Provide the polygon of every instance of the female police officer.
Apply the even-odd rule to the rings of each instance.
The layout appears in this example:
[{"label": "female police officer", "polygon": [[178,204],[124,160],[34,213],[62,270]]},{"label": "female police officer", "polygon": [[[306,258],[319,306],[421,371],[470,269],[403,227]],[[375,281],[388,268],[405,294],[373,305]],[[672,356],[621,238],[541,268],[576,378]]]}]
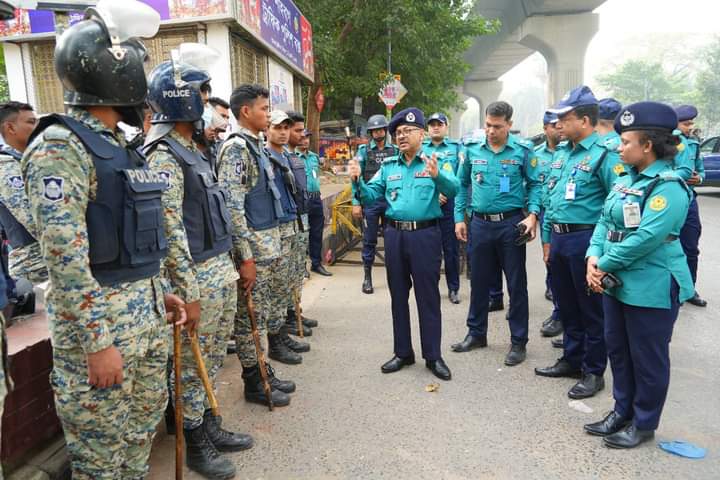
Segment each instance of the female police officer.
[{"label": "female police officer", "polygon": [[622,135],[620,154],[631,172],[621,175],[607,199],[587,253],[587,283],[593,291],[604,292],[605,339],[614,379],[613,394],[615,401],[614,410],[602,420],[585,426],[585,432],[604,437],[605,446],[616,448],[632,448],[652,438],[658,425],[669,384],[669,344],[680,303],[693,296],[693,283],[678,236],[686,217],[690,200],[690,190],[672,169],[671,163],[676,151],[677,138],[671,135],[677,124],[676,114],[670,106],[653,102],[640,102],[624,108],[615,120],[615,130]]}]

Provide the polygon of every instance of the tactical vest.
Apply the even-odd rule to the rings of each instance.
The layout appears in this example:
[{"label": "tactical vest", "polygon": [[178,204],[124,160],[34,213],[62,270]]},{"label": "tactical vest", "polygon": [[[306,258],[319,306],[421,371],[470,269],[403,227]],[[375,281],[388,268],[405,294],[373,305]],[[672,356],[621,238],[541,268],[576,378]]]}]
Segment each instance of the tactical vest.
[{"label": "tactical vest", "polygon": [[[15,217],[6,206],[4,203],[0,202],[0,226],[5,233],[9,243],[13,249],[21,248],[38,242],[19,221]],[[6,155],[12,157],[14,161],[20,161],[22,157],[12,150],[0,149],[0,155]],[[9,179],[4,179],[4,181],[9,181]]]},{"label": "tactical vest", "polygon": [[183,210],[183,222],[187,236],[190,252],[194,262],[198,263],[228,252],[232,249],[232,224],[230,214],[226,204],[225,194],[220,187],[211,164],[207,159],[198,152],[192,152],[171,137],[166,136],[149,146],[146,150],[147,154],[161,143],[167,146],[179,163],[183,171],[184,181]]},{"label": "tactical vest", "polygon": [[295,178],[296,192],[294,199],[297,206],[297,210],[298,214],[304,214],[308,213],[308,198],[307,175],[304,161],[297,153],[289,153],[288,156],[291,170]]},{"label": "tactical vest", "polygon": [[276,152],[270,152],[269,155],[275,171],[274,181],[276,186],[280,193],[280,199],[284,214],[279,219],[280,223],[288,223],[297,219],[297,206],[294,199],[297,188],[295,184],[294,177],[289,166],[286,163],[287,161],[281,163],[274,155],[284,155]]},{"label": "tactical vest", "polygon": [[[240,133],[233,133],[227,138],[226,142],[235,137],[243,138],[252,157],[257,159],[259,167],[258,177],[255,185],[250,191],[246,193],[244,202],[245,214],[248,225],[255,231],[267,230],[278,226],[280,217],[284,214],[280,202],[280,193],[272,179],[274,175],[271,163],[263,150],[257,146],[257,140]],[[237,175],[245,173],[237,170],[243,166],[235,165]]]},{"label": "tactical vest", "polygon": [[386,145],[383,150],[368,148],[366,150],[367,157],[363,171],[363,178],[365,182],[369,182],[380,168],[386,158],[396,155],[395,148]]},{"label": "tactical vest", "polygon": [[135,150],[114,145],[76,120],[67,116],[54,114],[42,118],[32,136],[37,135],[53,124],[62,124],[74,133],[88,150],[95,167],[97,179],[96,200],[88,202],[86,213],[90,266],[93,277],[103,286],[146,279],[159,274],[161,260],[166,255],[167,245],[164,229],[161,196],[166,184],[158,175],[148,169],[144,158]]}]

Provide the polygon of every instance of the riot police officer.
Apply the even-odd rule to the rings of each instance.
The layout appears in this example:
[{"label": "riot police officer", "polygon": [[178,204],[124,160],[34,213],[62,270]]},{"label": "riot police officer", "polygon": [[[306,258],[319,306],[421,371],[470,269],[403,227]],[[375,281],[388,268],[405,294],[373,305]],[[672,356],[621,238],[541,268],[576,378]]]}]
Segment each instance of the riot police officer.
[{"label": "riot police officer", "polygon": [[[211,80],[206,72],[181,60],[160,63],[150,74],[148,102],[155,113],[145,146],[149,167],[167,181],[167,188],[163,194],[164,226],[168,244],[168,254],[163,264],[164,274],[177,294],[182,297],[191,316],[198,320],[197,333],[211,381],[214,385],[225,355],[226,340],[232,327],[237,303],[237,281],[239,277],[229,253],[232,247],[230,217],[211,162],[200,152],[194,139],[202,135],[202,100],[199,87]],[[217,451],[232,452],[250,448],[253,442],[251,436],[232,433],[221,428],[218,420],[206,406],[206,393],[191,349],[189,333],[185,332],[182,344],[183,366],[182,384],[184,427],[188,467],[209,478],[227,478],[235,475],[235,467],[231,461],[221,456]]]},{"label": "riot police officer", "polygon": [[[372,115],[368,121],[367,130],[371,138],[367,146],[363,145],[358,149],[357,156],[364,181],[368,183],[379,170],[384,160],[398,153],[397,147],[391,144],[387,136],[387,119],[382,115]],[[381,198],[372,204],[363,208],[357,198],[353,198],[353,216],[357,218],[364,217],[364,224],[362,258],[364,269],[364,278],[362,288],[363,293],[372,294],[374,290],[372,282],[372,268],[375,257],[379,224],[387,208],[385,199]]]},{"label": "riot police officer", "polygon": [[677,139],[672,133],[677,125],[677,116],[670,106],[653,102],[641,102],[625,107],[615,121],[615,130],[623,136],[619,152],[630,173],[622,174],[607,198],[587,252],[586,281],[595,292],[603,292],[606,344],[613,375],[614,409],[602,421],[585,425],[587,433],[603,436],[605,445],[614,448],[632,448],[652,439],[657,428],[669,386],[670,370],[669,346],[680,303],[694,295],[692,278],[678,237],[686,217],[692,194],[677,171],[673,171],[672,161],[676,151]]},{"label": "riot police officer", "polygon": [[[166,294],[163,302],[160,264],[168,245],[162,225],[163,209],[160,197],[166,183],[150,169],[134,148],[127,148],[118,121],[140,128],[147,86],[143,65],[147,55],[144,45],[131,34],[150,38],[159,30],[159,14],[150,7],[135,0],[116,2],[101,0],[96,8],[87,9],[85,19],[68,28],[56,41],[55,69],[64,87],[67,114],[42,117],[21,163],[26,186],[52,288],[46,298],[53,348],[53,370],[51,374],[56,410],[62,424],[74,478],[91,479],[144,478],[148,472],[148,460],[156,427],[167,403],[166,370],[168,347],[164,310],[182,305],[180,298]],[[133,34],[125,29],[131,24]]]},{"label": "riot police officer", "polygon": [[[683,105],[676,108],[678,119],[678,128],[681,132],[680,137],[681,141],[675,161],[675,167],[680,175],[693,190],[693,198],[691,202],[685,224],[679,236],[688,262],[694,285],[697,281],[697,273],[699,250],[698,246],[702,228],[696,194],[694,190],[694,186],[701,185],[705,177],[704,161],[699,152],[699,142],[691,133],[694,126],[694,120],[699,113],[693,105]],[[696,292],[687,302],[699,307],[705,307],[708,303]]]},{"label": "riot police officer", "polygon": [[414,363],[414,354],[411,341],[408,299],[410,288],[414,289],[418,309],[423,357],[426,361],[426,367],[441,380],[451,380],[451,372],[442,358],[440,349],[441,331],[441,317],[439,283],[441,257],[441,239],[439,220],[442,216],[439,199],[440,194],[452,199],[458,191],[458,181],[454,174],[446,168],[439,168],[436,156],[428,158],[421,153],[425,124],[423,112],[416,108],[409,108],[397,113],[390,122],[389,131],[397,139],[400,155],[386,158],[379,171],[366,183],[357,160],[352,160],[349,170],[356,198],[364,204],[370,204],[383,197],[387,202],[385,235],[386,247],[386,266],[392,306],[394,341],[394,357],[381,367],[382,373],[392,373]]}]

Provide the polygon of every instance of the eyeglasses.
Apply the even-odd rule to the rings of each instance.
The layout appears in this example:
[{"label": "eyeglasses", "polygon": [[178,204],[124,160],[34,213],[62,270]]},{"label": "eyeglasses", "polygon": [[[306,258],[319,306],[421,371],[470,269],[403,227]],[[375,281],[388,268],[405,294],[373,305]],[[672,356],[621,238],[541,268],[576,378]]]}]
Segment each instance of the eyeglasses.
[{"label": "eyeglasses", "polygon": [[421,130],[423,129],[410,127],[411,128],[401,129],[396,129],[395,133],[395,137],[398,138],[404,138],[416,131],[423,131]]}]

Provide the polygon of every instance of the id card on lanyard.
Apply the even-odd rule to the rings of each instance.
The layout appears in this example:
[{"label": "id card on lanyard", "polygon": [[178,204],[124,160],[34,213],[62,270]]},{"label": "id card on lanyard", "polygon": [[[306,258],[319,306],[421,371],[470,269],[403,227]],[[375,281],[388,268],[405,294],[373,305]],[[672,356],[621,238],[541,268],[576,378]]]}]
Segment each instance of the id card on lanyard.
[{"label": "id card on lanyard", "polygon": [[503,171],[501,178],[500,176],[500,190],[499,188],[500,193],[509,193],[510,191],[510,179],[507,174],[507,165],[503,163],[502,167],[502,171]]},{"label": "id card on lanyard", "polygon": [[574,167],[570,177],[566,183],[565,196],[565,200],[575,200],[577,191],[577,185],[575,182],[575,176],[577,172],[577,167],[578,166]]}]

